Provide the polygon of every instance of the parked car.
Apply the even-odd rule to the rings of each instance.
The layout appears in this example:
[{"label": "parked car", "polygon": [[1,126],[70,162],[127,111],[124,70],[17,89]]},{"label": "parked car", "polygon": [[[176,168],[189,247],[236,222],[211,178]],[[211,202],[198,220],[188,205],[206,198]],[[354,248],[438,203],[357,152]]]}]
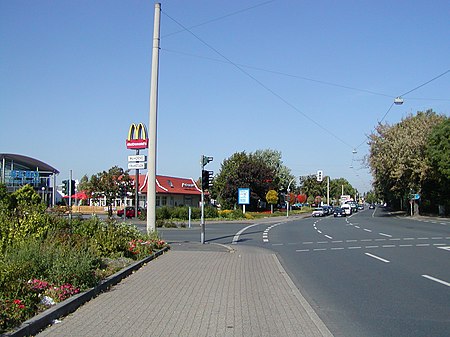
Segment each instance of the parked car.
[{"label": "parked car", "polygon": [[346,216],[346,213],[344,209],[340,207],[335,207],[333,213],[334,217],[341,217]]},{"label": "parked car", "polygon": [[364,205],[362,204],[358,204],[358,210],[364,210]]},{"label": "parked car", "polygon": [[[125,208],[125,214],[126,218],[131,218],[135,217],[135,208],[131,206],[129,206]],[[117,212],[117,216],[122,217],[124,214],[124,209],[119,209]],[[138,214],[139,216],[142,212],[142,208],[139,207],[138,210]]]},{"label": "parked car", "polygon": [[324,216],[324,211],[322,207],[318,207],[313,210],[312,215],[314,217],[320,217]]},{"label": "parked car", "polygon": [[374,204],[370,204],[369,207],[369,209],[375,209],[375,205]]}]

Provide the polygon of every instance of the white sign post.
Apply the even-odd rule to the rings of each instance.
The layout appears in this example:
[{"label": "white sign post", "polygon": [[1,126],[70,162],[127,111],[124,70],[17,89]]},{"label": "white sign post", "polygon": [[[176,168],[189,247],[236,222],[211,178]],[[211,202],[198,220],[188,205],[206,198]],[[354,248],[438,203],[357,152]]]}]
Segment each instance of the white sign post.
[{"label": "white sign post", "polygon": [[245,205],[251,204],[250,203],[250,189],[248,188],[238,188],[238,204],[243,205],[243,212],[245,215]]}]

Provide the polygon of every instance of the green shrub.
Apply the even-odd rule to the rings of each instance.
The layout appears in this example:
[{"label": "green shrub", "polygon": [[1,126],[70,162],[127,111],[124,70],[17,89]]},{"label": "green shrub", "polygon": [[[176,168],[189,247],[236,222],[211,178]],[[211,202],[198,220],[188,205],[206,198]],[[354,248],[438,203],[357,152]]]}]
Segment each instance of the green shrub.
[{"label": "green shrub", "polygon": [[168,206],[164,206],[162,207],[157,207],[156,210],[156,219],[159,220],[170,219],[171,215],[171,210]]},{"label": "green shrub", "polygon": [[205,218],[217,218],[218,216],[218,212],[217,208],[216,208],[212,206],[207,206],[204,208],[204,212]]}]

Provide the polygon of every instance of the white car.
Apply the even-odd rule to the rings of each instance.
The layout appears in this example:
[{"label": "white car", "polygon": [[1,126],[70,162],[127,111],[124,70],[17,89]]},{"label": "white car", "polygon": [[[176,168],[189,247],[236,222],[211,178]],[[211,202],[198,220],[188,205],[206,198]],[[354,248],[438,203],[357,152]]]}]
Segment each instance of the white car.
[{"label": "white car", "polygon": [[319,217],[317,216],[321,217],[324,216],[324,209],[320,207],[313,209],[312,216],[315,217]]}]

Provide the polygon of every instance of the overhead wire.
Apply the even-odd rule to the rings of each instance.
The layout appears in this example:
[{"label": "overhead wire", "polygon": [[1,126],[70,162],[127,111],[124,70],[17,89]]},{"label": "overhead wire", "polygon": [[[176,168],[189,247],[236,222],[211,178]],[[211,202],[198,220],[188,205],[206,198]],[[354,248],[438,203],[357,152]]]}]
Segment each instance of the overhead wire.
[{"label": "overhead wire", "polygon": [[[239,66],[244,68],[256,70],[260,71],[279,75],[287,77],[295,78],[317,83],[325,85],[332,86],[355,91],[364,92],[375,95],[387,97],[392,97],[392,95],[387,94],[364,89],[327,81],[305,77],[305,76],[296,75],[278,71],[247,65],[236,63]],[[162,48],[160,49],[168,52],[175,53],[192,57],[200,58],[222,63],[228,64],[229,62],[215,58],[198,55]]]},{"label": "overhead wire", "polygon": [[[187,28],[189,30],[205,25],[236,15],[268,4],[277,1],[275,0],[268,0],[255,5],[238,10],[225,15],[214,18],[198,24],[191,26]],[[186,28],[183,28],[183,29],[170,33],[163,35],[162,38],[168,37],[186,31]]]},{"label": "overhead wire", "polygon": [[[414,91],[415,91],[445,75],[450,72],[450,69],[436,76],[420,85],[406,92],[401,95],[397,96],[398,98],[402,98],[407,95]],[[388,109],[383,116],[378,122],[377,124],[378,124],[382,123],[391,110],[392,108],[395,104],[395,102],[392,102]],[[363,142],[359,144],[356,148],[356,149],[362,146],[366,141],[363,141]],[[372,132],[374,130],[373,128]]]},{"label": "overhead wire", "polygon": [[215,48],[205,41],[179,22],[167,14],[168,13],[163,12],[163,14],[173,21],[206,46],[233,66],[245,75],[251,79],[267,91],[297,112],[321,129],[335,138],[348,147],[352,148],[352,146],[344,140],[306,114],[284,98],[255,77],[246,71],[223,54]]}]

